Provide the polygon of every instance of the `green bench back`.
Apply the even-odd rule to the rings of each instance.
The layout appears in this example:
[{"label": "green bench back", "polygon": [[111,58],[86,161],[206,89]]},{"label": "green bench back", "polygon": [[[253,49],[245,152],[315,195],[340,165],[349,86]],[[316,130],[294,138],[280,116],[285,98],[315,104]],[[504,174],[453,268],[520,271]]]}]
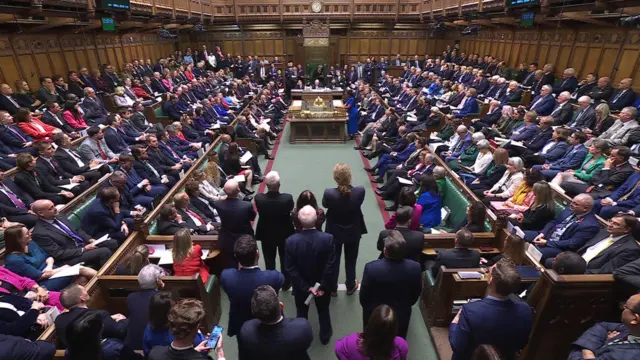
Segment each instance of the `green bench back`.
[{"label": "green bench back", "polygon": [[84,201],[68,211],[65,211],[65,214],[70,223],[74,226],[79,227],[81,226],[82,219],[91,202],[95,199],[95,195],[89,197]]},{"label": "green bench back", "polygon": [[565,209],[567,205],[567,204],[564,203],[557,200],[554,200],[555,204],[555,213],[557,218]]},{"label": "green bench back", "polygon": [[168,116],[164,113],[163,108],[162,106],[157,106],[159,107],[155,108],[154,112],[157,118],[158,117],[164,117]]},{"label": "green bench back", "polygon": [[[440,194],[443,201],[443,207],[447,207],[449,209],[450,213],[448,220],[448,225],[453,229],[458,227],[466,218],[466,210],[470,203],[468,199],[456,186],[456,185],[451,178],[447,176],[445,179],[444,194]],[[492,226],[489,221],[485,221],[485,232],[492,232]]]}]

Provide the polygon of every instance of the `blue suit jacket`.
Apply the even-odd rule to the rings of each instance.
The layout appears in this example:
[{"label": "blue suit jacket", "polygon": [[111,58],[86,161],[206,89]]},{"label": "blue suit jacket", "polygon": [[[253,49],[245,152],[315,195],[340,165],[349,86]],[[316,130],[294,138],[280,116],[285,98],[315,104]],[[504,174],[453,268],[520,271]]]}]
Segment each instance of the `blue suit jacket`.
[{"label": "blue suit jacket", "polygon": [[[546,246],[558,248],[564,251],[569,250],[576,251],[597,234],[600,230],[600,225],[594,213],[591,212],[583,216],[581,220],[575,221],[565,230],[557,241],[548,241]],[[544,234],[546,239],[549,239],[555,229],[556,225],[560,224],[565,219],[574,213],[568,208],[563,211],[559,217],[547,223],[545,227],[540,232]]]},{"label": "blue suit jacket", "polygon": [[530,139],[536,134],[537,130],[537,125],[533,124],[524,127],[520,129],[513,129],[515,130],[519,130],[519,133],[517,134],[512,133],[511,140],[516,141],[525,141]]},{"label": "blue suit jacket", "polygon": [[457,118],[463,118],[467,116],[469,114],[474,114],[479,113],[479,109],[478,104],[475,97],[471,97],[473,98],[468,98],[464,105],[455,116]]},{"label": "blue suit jacket", "polygon": [[3,359],[39,360],[48,360],[53,358],[56,352],[56,346],[52,342],[44,341],[36,341],[32,342],[21,337],[6,335],[0,335],[0,358]]},{"label": "blue suit jacket", "polygon": [[562,158],[552,163],[551,164],[551,170],[559,170],[564,171],[570,169],[577,169],[583,162],[587,155],[587,150],[585,146],[581,145],[576,150],[574,146],[570,146]]},{"label": "blue suit jacket", "polygon": [[[539,156],[544,159],[547,163],[551,163],[559,159],[566,153],[569,148],[569,144],[564,141],[560,141],[551,147],[545,154],[539,153]],[[544,148],[545,144],[540,150],[540,151]],[[553,143],[553,140],[548,141]]]},{"label": "blue suit jacket", "polygon": [[[609,100],[608,103],[612,111],[617,111],[621,110],[625,107],[632,105],[636,99],[636,95],[632,89],[629,89],[617,99],[616,98],[620,90],[615,91]],[[613,100],[616,99],[616,101]]]},{"label": "blue suit jacket", "polygon": [[255,289],[262,285],[269,285],[278,292],[284,282],[284,275],[276,270],[263,270],[257,268],[227,269],[223,270],[220,279],[222,287],[227,294],[230,302],[229,313],[229,318],[227,332],[228,336],[233,336],[239,333],[242,326],[246,321],[254,318],[251,311],[251,301]]},{"label": "blue suit jacket", "polygon": [[[181,161],[183,154],[178,150],[176,150],[172,148],[170,148],[168,144],[163,142],[158,142],[158,145],[161,152],[164,156],[172,160],[177,163]],[[175,152],[175,157],[174,155]]]},{"label": "blue suit jacket", "polygon": [[286,239],[285,252],[286,253],[285,262],[286,271],[290,276],[294,290],[298,295],[305,296],[309,293],[309,288],[314,286],[316,282],[320,283],[322,287],[325,291],[335,291],[334,265],[335,257],[335,251],[333,235],[314,229],[308,229],[292,235]]},{"label": "blue suit jacket", "polygon": [[410,155],[414,152],[416,148],[415,143],[411,143],[410,145],[405,148],[402,152],[396,154],[395,158],[398,160],[402,161],[402,162],[408,159]]},{"label": "blue suit jacket", "polygon": [[526,347],[533,322],[533,314],[529,305],[522,301],[509,299],[502,301],[491,298],[484,299],[463,305],[458,324],[451,323],[449,330],[449,339],[453,353],[452,360],[470,360],[476,347],[482,344],[495,345],[504,359],[515,359],[516,352]]},{"label": "blue suit jacket", "polygon": [[117,238],[124,216],[122,212],[116,214],[99,199],[95,198],[91,202],[82,219],[82,224],[81,228],[95,239],[99,238],[108,233],[113,238]]},{"label": "blue suit jacket", "polygon": [[547,116],[551,114],[555,106],[555,100],[553,96],[549,95],[545,97],[536,105],[535,109],[531,109],[532,106],[539,100],[541,96],[539,95],[532,100],[531,105],[529,109],[531,110],[535,110],[538,116]]},{"label": "blue suit jacket", "polygon": [[465,137],[464,139],[460,139],[456,144],[455,147],[451,149],[452,153],[450,156],[453,157],[459,157],[465,150],[471,146],[473,141],[471,133],[468,132]]},{"label": "blue suit jacket", "polygon": [[191,147],[190,142],[187,141],[180,138],[176,136],[169,136],[169,137],[168,141],[170,145],[174,150],[185,151],[186,151],[192,148]]},{"label": "blue suit jacket", "polygon": [[621,206],[627,208],[633,208],[640,205],[640,187],[636,188],[632,194],[626,200],[620,201],[616,201],[621,197],[631,190],[640,179],[640,172],[634,172],[621,186],[608,196],[608,197],[617,202],[617,206]]},{"label": "blue suit jacket", "polygon": [[127,151],[128,152],[129,150],[127,142],[123,138],[121,133],[115,129],[111,127],[104,128],[104,138],[107,145],[112,152],[116,154]]},{"label": "blue suit jacket", "polygon": [[273,325],[263,324],[260,320],[256,319],[249,320],[243,325],[241,330],[238,335],[238,341],[244,345],[240,347],[238,360],[252,360],[256,359],[267,360],[287,359],[306,360],[310,359],[307,350],[310,346],[313,340],[313,331],[308,320],[303,318],[293,318],[283,317],[281,321]]},{"label": "blue suit jacket", "polygon": [[[620,341],[627,340],[629,333],[628,329],[624,324],[620,323],[601,322],[596,324],[581,335],[573,344],[573,350],[569,355],[568,360],[583,360],[582,353],[583,349],[591,350],[595,355],[596,359],[605,360],[633,360],[638,358],[638,348],[637,344],[624,344],[606,345],[613,341]],[[620,334],[610,339],[608,337],[609,332],[615,332]]]},{"label": "blue suit jacket", "polygon": [[[25,142],[20,136],[9,129],[9,126],[4,126],[0,126],[0,141],[8,147],[14,152],[23,148]],[[33,140],[30,136],[26,135],[21,129],[14,125],[10,125],[11,129],[12,129],[19,133],[28,142],[32,142]]]},{"label": "blue suit jacket", "polygon": [[128,311],[128,325],[126,337],[124,343],[132,349],[143,349],[143,337],[145,328],[149,321],[149,304],[151,299],[158,291],[154,289],[151,290],[143,290],[129,294],[126,299]]}]

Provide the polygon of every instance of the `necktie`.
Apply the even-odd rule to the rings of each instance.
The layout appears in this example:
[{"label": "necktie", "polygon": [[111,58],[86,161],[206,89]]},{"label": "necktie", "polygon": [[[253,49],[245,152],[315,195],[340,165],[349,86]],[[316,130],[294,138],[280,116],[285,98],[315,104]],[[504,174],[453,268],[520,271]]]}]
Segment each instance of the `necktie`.
[{"label": "necktie", "polygon": [[14,127],[9,126],[8,129],[19,137],[23,142],[27,142],[26,138],[20,134],[21,133],[13,128]]},{"label": "necktie", "polygon": [[554,110],[552,111],[551,115],[553,115],[559,110],[562,108],[563,104],[558,104]]},{"label": "necktie", "polygon": [[614,103],[627,91],[625,90],[621,90],[623,91],[619,91],[619,92],[613,100],[612,102]]},{"label": "necktie", "polygon": [[533,72],[529,74],[525,80],[524,83],[527,83],[531,78],[534,74]]},{"label": "necktie", "polygon": [[543,98],[544,97],[540,97],[531,107],[530,110],[534,110],[537,105]]},{"label": "necktie", "polygon": [[79,236],[68,227],[62,222],[60,220],[56,219],[55,218],[54,223],[58,228],[64,232],[73,240],[74,240],[76,247],[80,247],[84,243],[84,239]]},{"label": "necktie", "polygon": [[103,160],[107,160],[107,156],[105,152],[103,150],[99,141],[95,144],[97,144],[97,146],[99,153]]},{"label": "necktie", "polygon": [[21,209],[27,209],[26,205],[4,184],[0,182],[0,186],[5,194],[7,195],[14,205]]},{"label": "necktie", "polygon": [[572,224],[574,219],[576,215],[572,214],[559,224],[555,226],[554,230],[551,235],[549,239],[552,241],[557,241],[562,235],[567,228]]},{"label": "necktie", "polygon": [[20,107],[18,103],[12,98],[14,97],[8,96],[6,97],[11,101],[14,106],[19,108]]},{"label": "necktie", "polygon": [[144,162],[146,166],[150,168],[155,175],[156,177],[160,177],[160,176],[156,169],[153,166],[152,167],[150,163],[146,162]]},{"label": "necktie", "polygon": [[187,208],[185,208],[185,211],[193,218],[197,219],[201,224],[202,225],[206,224],[205,223],[204,221],[199,215]]},{"label": "necktie", "polygon": [[587,249],[583,256],[583,259],[588,263],[594,258],[600,254],[603,251],[613,244],[614,242],[613,236],[610,235],[609,237],[604,240],[601,241],[595,245]]}]

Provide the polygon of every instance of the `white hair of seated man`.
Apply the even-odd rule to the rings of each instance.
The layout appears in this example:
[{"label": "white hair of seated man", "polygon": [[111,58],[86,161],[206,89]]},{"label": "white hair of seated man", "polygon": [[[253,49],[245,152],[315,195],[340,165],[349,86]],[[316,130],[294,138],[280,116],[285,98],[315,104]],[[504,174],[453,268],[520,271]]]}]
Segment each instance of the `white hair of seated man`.
[{"label": "white hair of seated man", "polygon": [[276,171],[270,171],[264,178],[267,188],[272,191],[276,191],[279,189],[280,185],[280,177],[278,172]]},{"label": "white hair of seated man", "polygon": [[167,275],[165,270],[161,267],[154,264],[150,264],[143,267],[140,271],[138,275],[138,280],[141,290],[160,289],[164,287],[164,284],[160,278],[161,277]]},{"label": "white hair of seated man", "polygon": [[315,228],[317,218],[317,214],[316,210],[311,205],[307,205],[298,211],[298,218],[304,230],[305,229],[310,229]]}]

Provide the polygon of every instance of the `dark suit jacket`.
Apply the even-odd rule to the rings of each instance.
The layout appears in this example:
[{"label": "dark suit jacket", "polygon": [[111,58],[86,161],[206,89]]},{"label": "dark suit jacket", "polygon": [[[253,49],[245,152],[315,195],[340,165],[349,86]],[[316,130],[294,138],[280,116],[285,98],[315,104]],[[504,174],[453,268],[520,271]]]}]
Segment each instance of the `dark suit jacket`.
[{"label": "dark suit jacket", "polygon": [[449,330],[449,340],[453,353],[452,360],[471,359],[476,347],[482,344],[494,345],[504,359],[515,359],[517,352],[526,346],[533,323],[533,317],[532,310],[527,303],[509,298],[503,301],[489,298],[463,305],[458,324],[451,324]]},{"label": "dark suit jacket", "polygon": [[616,99],[621,90],[618,90],[614,92],[608,102],[609,106],[612,111],[620,111],[625,107],[633,105],[633,104],[636,99],[636,95],[632,89],[627,89],[621,96]]},{"label": "dark suit jacket", "polygon": [[52,165],[42,157],[38,157],[36,164],[36,169],[38,173],[38,179],[46,178],[46,181],[51,184],[57,186],[63,185],[67,185],[71,183],[71,179],[73,175],[66,172],[58,163],[55,159],[52,159]]},{"label": "dark suit jacket", "polygon": [[525,142],[525,146],[530,150],[534,152],[540,151],[544,146],[551,138],[553,133],[553,129],[554,128],[550,127],[545,129],[538,128],[536,133],[529,141]]},{"label": "dark suit jacket", "polygon": [[327,209],[326,215],[327,219],[326,224],[325,231],[332,234],[336,243],[340,244],[359,240],[362,235],[367,233],[364,217],[361,208],[365,195],[365,189],[361,186],[351,187],[351,196],[342,196],[337,188],[325,189],[322,200],[322,206]]},{"label": "dark suit jacket", "polygon": [[215,207],[221,220],[221,227],[219,233],[219,240],[221,244],[221,248],[231,257],[233,253],[233,247],[237,238],[242,235],[246,234],[254,236],[254,232],[250,222],[256,218],[256,213],[251,203],[238,199],[228,198],[224,200],[215,201]]},{"label": "dark suit jacket", "polygon": [[335,253],[334,240],[332,235],[315,229],[308,229],[292,235],[286,239],[285,251],[286,255],[285,262],[286,270],[291,278],[292,285],[299,296],[306,296],[309,292],[309,288],[314,286],[316,282],[321,284],[322,288],[326,291],[335,291],[334,265],[335,257]]},{"label": "dark suit jacket", "polygon": [[6,335],[0,335],[0,358],[5,359],[36,360],[48,360],[53,358],[56,352],[56,345],[47,341],[36,341],[32,342],[21,337]]},{"label": "dark suit jacket", "polygon": [[283,274],[275,270],[262,270],[257,267],[255,268],[227,269],[223,270],[220,279],[222,288],[226,292],[230,302],[229,309],[229,318],[227,332],[228,336],[233,336],[239,333],[242,326],[246,321],[254,318],[251,311],[251,301],[255,289],[262,285],[270,285],[274,290],[279,291],[284,282],[284,278]]},{"label": "dark suit jacket", "polygon": [[627,162],[613,166],[606,170],[602,169],[593,175],[588,183],[597,187],[595,190],[605,190],[612,191],[622,185],[634,172],[633,167]]},{"label": "dark suit jacket", "polygon": [[[551,114],[553,121],[553,125],[556,126],[568,124],[572,120],[573,114],[573,106],[569,102],[565,102],[559,110]],[[559,104],[555,107],[560,106]]]},{"label": "dark suit jacket", "polygon": [[30,207],[34,200],[31,196],[15,184],[12,179],[8,179],[3,180],[3,184],[9,188],[25,205],[28,209],[21,209],[15,206],[9,197],[2,192],[0,192],[0,210],[4,216],[10,216],[23,215],[27,214]]},{"label": "dark suit jacket", "polygon": [[82,161],[86,165],[80,167],[74,158],[61,148],[59,147],[54,154],[54,158],[60,166],[61,169],[65,172],[72,175],[80,175],[87,172],[91,170],[87,162],[85,162],[77,151],[71,149]]},{"label": "dark suit jacket", "polygon": [[[0,95],[0,110],[4,110],[8,112],[9,114],[14,115],[16,115],[15,114],[19,108],[20,107],[16,107],[8,98],[3,95]],[[19,104],[16,98],[14,96],[13,99],[14,101]]]},{"label": "dark suit jacket", "polygon": [[256,238],[264,243],[269,242],[279,244],[284,244],[286,238],[294,233],[294,227],[290,217],[291,212],[294,207],[294,202],[292,194],[269,191],[268,192],[256,195],[255,202],[259,217],[256,229]]},{"label": "dark suit jacket", "polygon": [[307,350],[310,346],[313,340],[313,332],[310,324],[308,320],[303,318],[290,318],[284,317],[281,321],[273,325],[267,325],[262,323],[257,319],[253,319],[246,322],[242,327],[238,335],[239,349],[239,360],[251,360],[255,359],[268,360],[293,359],[306,360],[310,359]]},{"label": "dark suit jacket", "polygon": [[437,255],[435,262],[431,270],[435,279],[441,266],[444,265],[445,267],[454,269],[459,268],[475,268],[479,267],[481,255],[478,251],[465,248],[454,248],[452,249],[440,250]]},{"label": "dark suit jacket", "polygon": [[360,303],[363,308],[363,318],[368,318],[375,308],[382,304],[386,304],[392,307],[396,313],[400,323],[408,323],[411,312],[411,308],[419,298],[422,291],[422,277],[420,264],[412,260],[408,260],[404,259],[399,261],[392,260],[386,259],[375,260],[366,264],[364,269],[359,297]]},{"label": "dark suit jacket", "polygon": [[[53,225],[41,219],[38,219],[33,229],[32,236],[33,240],[50,256],[58,263],[64,263],[82,255],[82,247],[77,247],[73,239]],[[82,230],[71,225],[68,220],[62,217],[56,218],[64,224],[87,243],[91,236]]]},{"label": "dark suit jacket", "polygon": [[151,299],[158,291],[154,289],[143,290],[129,294],[126,299],[128,311],[128,327],[124,341],[126,345],[133,349],[143,349],[143,340],[144,330],[149,321],[149,304]]},{"label": "dark suit jacket", "polygon": [[124,213],[115,214],[110,207],[106,206],[101,199],[95,198],[91,202],[82,218],[82,229],[93,238],[97,239],[107,234],[113,239],[124,241],[123,234],[120,229],[122,222],[125,217]]},{"label": "dark suit jacket", "polygon": [[208,231],[205,225],[213,220],[207,217],[195,207],[189,204],[188,209],[202,218],[204,224],[197,226],[193,220],[185,210],[186,209],[177,209],[178,214],[180,214],[182,218],[183,222],[187,224],[189,228],[199,234],[206,234]]},{"label": "dark suit jacket", "polygon": [[[618,240],[600,253],[587,263],[586,274],[611,274],[617,269],[639,258],[640,256],[640,247],[631,233]],[[605,229],[601,229],[599,233],[585,244],[585,245],[576,251],[581,255],[584,255],[588,248],[609,237],[610,233]]]},{"label": "dark suit jacket", "polygon": [[188,224],[184,221],[178,223],[174,221],[170,221],[159,218],[157,224],[157,228],[158,234],[163,235],[173,235],[179,230],[185,228],[189,229]]},{"label": "dark suit jacket", "polygon": [[29,172],[22,170],[15,175],[14,180],[17,185],[28,193],[35,199],[44,199],[55,200],[59,199],[59,192],[64,190],[48,182],[46,177],[40,175],[36,176],[33,174],[38,172],[37,171]]},{"label": "dark suit jacket", "polygon": [[69,125],[66,122],[61,116],[62,112],[60,110],[57,114],[53,114],[49,111],[45,111],[42,115],[40,119],[43,122],[47,124],[60,129],[66,133],[70,133],[75,130]]},{"label": "dark suit jacket", "polygon": [[[582,351],[584,349],[591,350],[595,355],[596,359],[635,360],[638,356],[638,344],[626,344],[620,342],[627,340],[630,334],[628,328],[622,323],[599,322],[583,333],[573,344],[573,350],[569,355],[568,360],[583,360]],[[608,336],[610,332],[618,332],[619,334],[612,338]],[[614,341],[618,342],[613,345],[607,345]]]},{"label": "dark suit jacket", "polygon": [[147,166],[140,160],[134,160],[133,168],[139,176],[143,179],[147,179],[153,184],[161,184],[161,180],[160,177],[165,173],[159,168],[154,167],[160,176],[156,176],[151,169]]},{"label": "dark suit jacket", "polygon": [[[595,235],[600,231],[600,225],[594,213],[591,212],[582,217],[582,221],[575,221],[565,230],[557,241],[547,241],[546,246],[558,248],[564,251],[569,250],[576,251],[580,248]],[[539,232],[544,234],[546,239],[549,239],[554,230],[555,226],[559,224],[565,219],[573,213],[568,207],[555,219],[546,224],[546,226]]]},{"label": "dark suit jacket", "polygon": [[595,111],[594,107],[591,106],[585,109],[583,114],[581,115],[581,109],[576,109],[574,113],[575,118],[570,121],[569,125],[575,128],[581,129],[588,128],[593,129],[596,122],[596,118]]},{"label": "dark suit jacket", "polygon": [[[550,95],[543,97],[539,95],[532,100],[528,110],[535,110],[538,116],[548,116],[553,110],[555,106],[555,99]],[[535,109],[533,106],[535,103]]]},{"label": "dark suit jacket", "polygon": [[[400,232],[404,238],[407,244],[406,248],[405,259],[409,259],[417,261],[419,260],[423,250],[424,246],[424,235],[421,231],[411,230],[405,227],[401,227],[397,226],[394,230],[396,230]],[[382,252],[384,248],[384,240],[388,235],[390,230],[384,230],[380,232],[377,242],[377,249]],[[383,257],[382,253],[380,257],[381,258]]]},{"label": "dark suit jacket", "polygon": [[[10,130],[8,126],[1,125],[0,128],[0,141],[5,145],[15,152],[24,149],[24,138],[27,142],[31,142],[34,140],[32,138],[23,132],[20,128],[15,125],[9,125],[15,132]],[[16,132],[22,135],[22,139],[18,134],[14,133]]]},{"label": "dark suit jacket", "polygon": [[84,308],[73,308],[66,312],[62,313],[55,319],[56,337],[60,345],[63,347],[67,347],[66,336],[66,330],[68,325],[69,325],[87,311],[93,311],[99,313],[103,319],[103,325],[102,336],[105,338],[115,338],[120,340],[124,340],[126,335],[128,321],[124,320],[117,322],[111,318],[111,314],[104,310],[91,310]]},{"label": "dark suit jacket", "polygon": [[[190,209],[196,210],[207,218],[211,220],[215,220],[215,214],[210,207],[211,206],[215,210],[214,200],[206,198],[210,205],[208,205],[201,199],[197,197],[190,197]],[[199,196],[204,197],[202,194]]]}]

